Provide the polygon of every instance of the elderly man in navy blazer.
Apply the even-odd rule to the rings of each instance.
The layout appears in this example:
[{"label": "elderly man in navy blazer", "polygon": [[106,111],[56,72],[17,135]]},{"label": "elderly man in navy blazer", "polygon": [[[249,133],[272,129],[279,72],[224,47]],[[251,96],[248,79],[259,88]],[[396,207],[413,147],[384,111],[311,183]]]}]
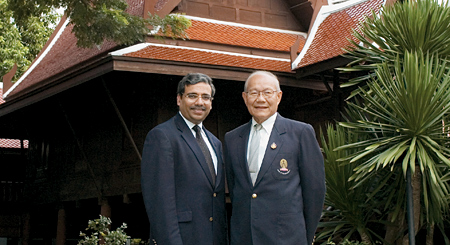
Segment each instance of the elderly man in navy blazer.
[{"label": "elderly man in navy blazer", "polygon": [[225,205],[225,178],[221,145],[220,141],[211,133],[203,127],[202,123],[211,110],[211,105],[215,90],[210,77],[200,73],[193,73],[185,76],[178,84],[177,101],[179,112],[171,119],[155,127],[148,133],[144,146],[141,170],[141,180],[143,197],[150,224],[150,236],[151,244],[168,245],[221,245],[227,244],[227,228]]},{"label": "elderly man in navy blazer", "polygon": [[314,236],[322,211],[325,192],[325,179],[323,157],[315,136],[314,128],[308,124],[284,118],[276,112],[282,96],[278,79],[271,73],[263,71],[257,71],[249,76],[245,84],[242,95],[249,112],[253,116],[251,121],[225,134],[225,161],[232,208],[230,231],[232,245],[307,245],[312,244]]}]

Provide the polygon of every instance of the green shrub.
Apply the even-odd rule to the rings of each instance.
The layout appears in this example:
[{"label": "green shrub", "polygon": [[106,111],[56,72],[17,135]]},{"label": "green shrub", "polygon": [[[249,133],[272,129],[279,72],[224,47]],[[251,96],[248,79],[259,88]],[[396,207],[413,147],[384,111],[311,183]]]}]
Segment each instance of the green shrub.
[{"label": "green shrub", "polygon": [[88,226],[85,231],[89,231],[90,235],[80,231],[80,236],[84,238],[78,242],[78,245],[96,245],[100,244],[100,241],[103,240],[105,245],[124,245],[129,237],[127,235],[124,230],[128,226],[124,223],[119,227],[115,230],[111,231],[109,228],[111,224],[111,219],[100,215],[100,219],[90,220],[89,219]]}]

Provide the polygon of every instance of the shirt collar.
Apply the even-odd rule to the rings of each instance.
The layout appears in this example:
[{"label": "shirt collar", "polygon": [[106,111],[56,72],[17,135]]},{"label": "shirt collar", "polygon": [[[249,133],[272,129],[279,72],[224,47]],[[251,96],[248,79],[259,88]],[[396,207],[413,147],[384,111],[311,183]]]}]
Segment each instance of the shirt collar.
[{"label": "shirt collar", "polygon": [[[271,132],[275,122],[276,118],[278,114],[277,112],[263,122],[261,123],[263,130],[264,128],[267,132]],[[252,116],[252,126],[256,125],[257,123]]]},{"label": "shirt collar", "polygon": [[[196,125],[198,124],[196,124],[192,123],[192,122],[185,118],[179,110],[179,113],[186,123],[189,128],[189,129],[193,130],[191,129]],[[203,129],[202,124],[202,122],[199,124],[198,125],[200,128],[201,129]]]}]

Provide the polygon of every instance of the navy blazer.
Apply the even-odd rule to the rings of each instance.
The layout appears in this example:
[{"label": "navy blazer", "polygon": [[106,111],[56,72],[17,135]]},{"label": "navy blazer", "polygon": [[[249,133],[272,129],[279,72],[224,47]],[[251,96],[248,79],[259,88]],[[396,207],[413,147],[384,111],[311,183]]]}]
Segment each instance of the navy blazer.
[{"label": "navy blazer", "polygon": [[251,181],[246,157],[251,121],[225,134],[225,159],[228,185],[230,193],[232,208],[230,231],[232,245],[295,245],[308,245],[312,243],[322,211],[325,192],[325,179],[323,157],[311,125],[284,118],[278,114],[271,133],[262,164],[254,186]]},{"label": "navy blazer", "polygon": [[216,185],[212,186],[212,177],[205,159],[197,142],[181,115],[177,113],[174,117],[152,129],[147,135],[142,156],[141,171],[141,182],[144,201],[150,224],[150,239],[161,245],[195,245],[209,245],[216,244],[221,245],[227,243],[227,229],[225,205],[225,182],[221,143],[213,134],[205,130],[207,136],[217,156],[217,170]]}]

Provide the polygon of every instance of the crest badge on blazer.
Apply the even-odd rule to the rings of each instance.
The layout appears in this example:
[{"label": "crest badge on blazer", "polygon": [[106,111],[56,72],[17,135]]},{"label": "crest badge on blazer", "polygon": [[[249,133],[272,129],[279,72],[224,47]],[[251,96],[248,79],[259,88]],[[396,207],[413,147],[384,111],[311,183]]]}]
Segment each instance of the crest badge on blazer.
[{"label": "crest badge on blazer", "polygon": [[280,168],[276,170],[281,174],[284,175],[286,175],[290,173],[290,170],[288,168],[288,163],[286,159],[281,159],[280,162]]}]

